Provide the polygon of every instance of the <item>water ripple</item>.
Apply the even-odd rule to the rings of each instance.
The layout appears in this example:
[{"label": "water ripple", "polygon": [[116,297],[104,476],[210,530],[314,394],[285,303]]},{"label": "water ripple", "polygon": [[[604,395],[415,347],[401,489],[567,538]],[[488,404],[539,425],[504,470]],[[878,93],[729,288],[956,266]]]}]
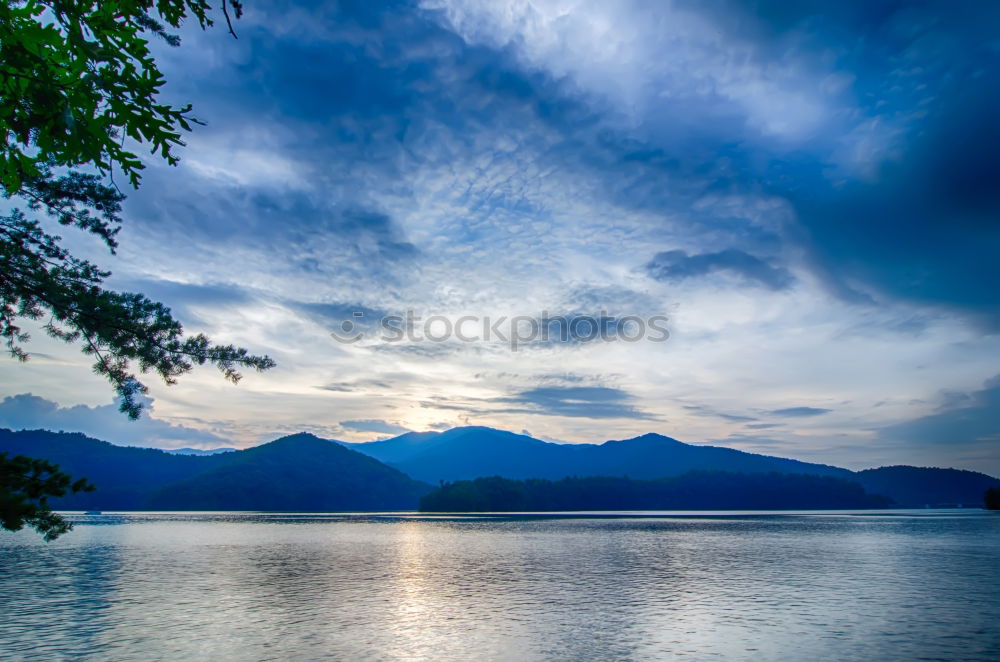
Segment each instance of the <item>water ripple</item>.
[{"label": "water ripple", "polygon": [[734,513],[727,516],[519,517],[447,517],[203,513],[75,516],[76,530],[50,545],[27,532],[0,535],[0,659],[63,659],[104,660],[193,659],[246,660],[546,660],[751,659],[756,660],[999,659],[1000,517],[983,514],[792,515],[765,517]]}]

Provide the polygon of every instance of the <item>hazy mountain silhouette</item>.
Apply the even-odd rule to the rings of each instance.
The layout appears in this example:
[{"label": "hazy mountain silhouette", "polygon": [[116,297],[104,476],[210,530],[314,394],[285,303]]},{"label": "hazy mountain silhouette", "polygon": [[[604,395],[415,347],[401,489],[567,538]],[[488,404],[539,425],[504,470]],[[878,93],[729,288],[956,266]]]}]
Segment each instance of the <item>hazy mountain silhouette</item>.
[{"label": "hazy mountain silhouette", "polygon": [[152,490],[160,486],[186,479],[217,466],[227,454],[201,457],[185,455],[173,455],[161,450],[118,446],[77,433],[61,433],[38,430],[14,432],[0,428],[0,451],[47,459],[60,466],[62,470],[77,478],[85,477],[99,487],[98,491],[68,496],[53,502],[60,509],[105,509],[142,510]]},{"label": "hazy mountain silhouette", "polygon": [[855,472],[842,468],[750,453],[728,448],[687,444],[672,438],[652,433],[629,439],[593,444],[556,444],[509,432],[485,427],[461,427],[442,432],[409,433],[395,438],[376,442],[345,444],[399,469],[409,475],[432,484],[498,476],[511,479],[537,478],[557,481],[568,476],[612,476],[646,480],[680,476],[693,471],[716,471],[753,474],[779,473],[837,477],[858,482],[870,493],[888,496],[900,506],[915,507],[955,504],[980,505],[987,487],[1000,487],[1000,480],[977,472],[935,468],[891,467]]},{"label": "hazy mountain silhouette", "polygon": [[372,458],[308,434],[293,435],[250,449],[204,456],[176,455],[159,450],[118,446],[80,434],[58,433],[39,430],[15,432],[0,429],[0,451],[48,459],[74,477],[86,477],[98,488],[95,492],[75,494],[52,502],[59,509],[137,510],[150,509],[205,510],[356,510],[411,509],[417,506],[419,496],[431,489]]},{"label": "hazy mountain silhouette", "polygon": [[206,449],[183,448],[173,449],[163,449],[168,453],[176,455],[189,455],[202,456],[230,452],[239,450],[235,448],[223,447],[224,448]]},{"label": "hazy mountain silhouette", "polygon": [[411,433],[386,441],[344,445],[382,461],[420,480],[436,484],[441,480],[451,481],[486,476],[499,475],[510,478],[538,478],[561,477],[574,473],[568,458],[581,450],[571,445],[552,444],[524,435],[483,427],[461,427],[438,433]]},{"label": "hazy mountain silhouette", "polygon": [[370,457],[309,434],[302,433],[285,437],[253,448],[223,455],[227,461],[222,465],[188,479],[161,487],[148,498],[148,507],[160,510],[303,510],[323,511],[411,509],[429,487]]},{"label": "hazy mountain silhouette", "polygon": [[546,442],[527,436],[484,427],[461,427],[438,433],[409,434],[383,441],[345,445],[387,463],[418,479],[429,482],[465,480],[488,476],[501,476],[514,479],[529,478],[560,479],[567,476],[626,476],[640,480],[675,476],[698,470],[762,473],[776,472],[849,477],[852,472],[841,468],[749,453],[727,448],[691,445],[659,434],[648,434],[630,439],[594,444],[559,444]]},{"label": "hazy mountain silhouette", "polygon": [[[628,478],[634,483],[708,472],[751,475],[746,485],[758,485],[762,475],[785,474],[837,478],[855,482],[871,494],[890,496],[899,506],[981,505],[986,488],[1000,486],[1000,480],[972,471],[907,467],[885,467],[855,473],[845,469],[717,447],[691,445],[657,434],[598,444],[554,444],[523,435],[482,427],[463,427],[443,432],[409,433],[393,439],[362,444],[347,444],[304,434],[293,435],[249,449],[203,455],[180,455],[154,449],[117,446],[78,434],[49,432],[41,430],[16,432],[0,429],[0,451],[48,459],[74,477],[86,477],[99,488],[96,492],[75,494],[52,504],[61,509],[134,510],[150,509],[205,510],[287,510],[320,511],[412,509],[431,487],[418,480],[433,484],[496,476],[512,479],[545,479],[556,482],[568,476]],[[811,501],[797,497],[781,507],[806,509]]]},{"label": "hazy mountain silhouette", "polygon": [[356,443],[340,442],[346,447],[357,450],[386,463],[394,463],[407,460],[414,456],[425,453],[440,443],[447,441],[447,437],[438,432],[410,432],[387,440],[362,443]]}]

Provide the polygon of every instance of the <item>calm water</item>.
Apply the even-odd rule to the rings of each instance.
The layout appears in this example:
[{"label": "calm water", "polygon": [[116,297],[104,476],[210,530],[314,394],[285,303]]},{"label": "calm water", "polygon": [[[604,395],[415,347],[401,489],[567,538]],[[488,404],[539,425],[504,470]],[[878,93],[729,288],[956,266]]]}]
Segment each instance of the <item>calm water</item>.
[{"label": "calm water", "polygon": [[1000,516],[980,511],[902,512],[861,515],[839,514],[541,518],[415,518],[228,514],[75,516],[76,529],[51,545],[26,532],[0,534],[0,659],[188,660],[546,660],[751,659],[755,660],[1000,659]]}]

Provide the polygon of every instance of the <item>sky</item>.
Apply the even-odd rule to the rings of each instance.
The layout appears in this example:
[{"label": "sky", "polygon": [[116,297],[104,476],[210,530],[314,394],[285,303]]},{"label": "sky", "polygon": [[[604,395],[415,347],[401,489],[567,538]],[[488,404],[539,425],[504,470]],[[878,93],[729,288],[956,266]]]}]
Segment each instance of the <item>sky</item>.
[{"label": "sky", "polygon": [[[112,288],[142,292],[169,305],[187,329],[275,357],[279,367],[233,386],[206,367],[167,387],[150,375],[147,413],[133,424],[118,413],[111,390],[78,349],[34,333],[29,364],[5,360],[0,377],[0,426],[77,430],[117,443],[163,447],[250,446],[298,430],[351,442],[471,424],[493,426],[560,442],[600,442],[654,431],[687,441],[859,468],[893,464],[952,466],[1000,474],[1000,143],[999,4],[985,3],[429,0],[417,2],[249,3],[235,41],[222,30],[183,29],[181,47],[155,46],[172,104],[191,103],[204,125],[188,136],[177,168],[148,157],[143,186],[129,195],[118,255],[110,256],[96,239],[62,228],[67,246],[113,271]],[[484,319],[590,316],[617,330],[602,337],[532,339],[515,346],[500,339],[386,340],[380,319],[408,314],[438,326],[469,316],[474,332]],[[664,318],[668,338],[626,341],[618,322]]]}]

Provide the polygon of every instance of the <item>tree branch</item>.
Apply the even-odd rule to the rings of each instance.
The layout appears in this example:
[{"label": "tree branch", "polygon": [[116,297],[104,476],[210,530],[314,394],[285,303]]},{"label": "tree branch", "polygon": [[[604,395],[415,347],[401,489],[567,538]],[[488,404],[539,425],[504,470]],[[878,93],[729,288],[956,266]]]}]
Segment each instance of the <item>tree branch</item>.
[{"label": "tree branch", "polygon": [[228,0],[222,0],[222,8],[223,12],[227,25],[229,33],[235,38],[233,39],[238,39],[238,37],[234,30],[227,8],[228,4]]}]

